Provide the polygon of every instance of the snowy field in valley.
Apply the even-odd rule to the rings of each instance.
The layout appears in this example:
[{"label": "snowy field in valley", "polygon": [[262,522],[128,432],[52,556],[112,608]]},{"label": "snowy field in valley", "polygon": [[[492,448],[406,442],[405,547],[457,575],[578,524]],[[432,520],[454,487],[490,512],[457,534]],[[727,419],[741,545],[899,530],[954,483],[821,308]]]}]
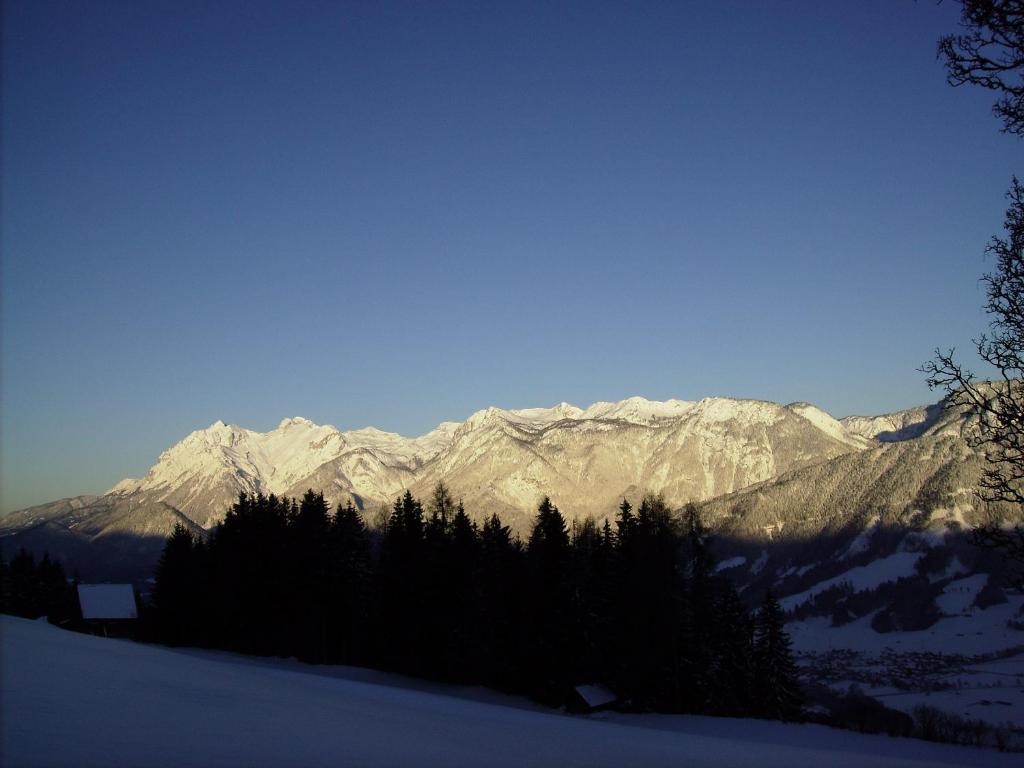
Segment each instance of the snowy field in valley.
[{"label": "snowy field in valley", "polygon": [[1009,594],[1007,602],[982,609],[971,604],[984,583],[984,577],[974,576],[951,582],[937,602],[943,616],[934,625],[922,631],[878,632],[871,627],[873,613],[839,627],[833,627],[831,618],[817,617],[786,623],[796,651],[824,651],[841,648],[855,649],[864,652],[879,652],[889,649],[896,651],[972,654],[994,653],[1024,646],[1024,631],[1012,628],[1008,622],[1020,619],[1024,604],[1024,594]]},{"label": "snowy field in valley", "polygon": [[5,766],[527,766],[831,766],[1021,766],[1024,756],[845,732],[819,726],[696,717],[604,714],[584,718],[544,711],[521,700],[480,691],[419,684],[361,669],[304,666],[289,660],[262,660],[214,652],[184,651],[75,634],[45,624],[1,616],[0,763]]},{"label": "snowy field in valley", "polygon": [[1024,654],[1013,657],[967,664],[949,674],[938,676],[941,681],[950,683],[950,688],[924,692],[900,690],[892,687],[863,686],[864,693],[879,699],[886,706],[910,712],[918,705],[927,705],[968,718],[982,720],[994,725],[1009,723],[1024,728]]}]

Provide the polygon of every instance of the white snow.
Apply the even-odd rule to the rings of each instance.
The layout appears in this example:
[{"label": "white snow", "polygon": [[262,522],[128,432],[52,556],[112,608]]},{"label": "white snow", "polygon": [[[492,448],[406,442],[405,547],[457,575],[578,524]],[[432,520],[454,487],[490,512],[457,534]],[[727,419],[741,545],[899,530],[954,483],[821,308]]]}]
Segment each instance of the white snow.
[{"label": "white snow", "polygon": [[576,691],[589,707],[594,708],[606,705],[616,701],[618,697],[614,693],[604,686],[599,684],[585,684],[576,686]]},{"label": "white snow", "polygon": [[587,419],[615,419],[645,425],[660,419],[676,418],[684,414],[695,406],[693,402],[674,399],[663,401],[651,401],[642,397],[634,396],[618,402],[596,402],[583,411],[580,418]]},{"label": "white snow", "polygon": [[566,419],[579,419],[583,413],[582,408],[563,402],[550,408],[533,408],[513,410],[506,412],[518,420],[542,424],[547,424]]},{"label": "white snow", "polygon": [[855,592],[875,588],[888,581],[895,581],[900,578],[915,575],[914,566],[923,554],[919,552],[897,552],[891,555],[874,561],[867,565],[852,568],[837,576],[820,582],[804,592],[780,599],[779,602],[784,610],[792,610],[821,592],[844,582],[850,583]]},{"label": "white snow", "polygon": [[393,676],[342,667],[308,667],[292,661],[260,660],[223,653],[175,650],[65,632],[47,624],[0,616],[0,657],[5,665],[0,697],[0,751],[7,766],[365,766],[567,766],[807,767],[1019,766],[1020,756],[859,734],[817,726],[679,716],[635,716],[610,713],[588,717],[559,715],[495,694],[491,702],[481,701],[479,692],[453,688],[445,694],[437,686],[405,687]]},{"label": "white snow", "polygon": [[737,420],[752,424],[759,424],[765,426],[769,426],[783,419],[782,410],[777,404],[758,400],[746,400],[718,397],[703,398],[693,408],[693,415],[705,423],[724,422]]},{"label": "white snow", "polygon": [[972,719],[982,720],[993,725],[1013,724],[1017,727],[1024,727],[1024,654],[970,664],[949,674],[936,676],[937,680],[951,687],[937,690],[909,692],[890,687],[865,687],[863,692],[875,697],[888,706],[908,712],[920,705],[928,705]]},{"label": "white snow", "polygon": [[871,539],[880,528],[880,518],[876,515],[867,522],[864,530],[853,540],[847,549],[838,559],[847,559],[856,555],[867,551],[870,545]]},{"label": "white snow", "polygon": [[83,619],[137,619],[137,609],[132,584],[79,584],[78,589],[78,595]]},{"label": "white snow", "polygon": [[129,494],[135,492],[140,486],[143,480],[134,478],[125,478],[106,491],[103,495],[112,494]]},{"label": "white snow", "polygon": [[961,576],[969,573],[970,569],[961,562],[958,557],[954,556],[944,570],[940,573],[929,574],[928,578],[931,583]]},{"label": "white snow", "polygon": [[830,618],[816,617],[796,622],[787,622],[786,627],[796,651],[824,651],[836,649],[851,649],[865,653],[878,653],[887,649],[904,652],[956,653],[970,655],[998,652],[1024,645],[1024,632],[1009,628],[1006,621],[1016,618],[1024,602],[1024,595],[1008,595],[1008,602],[971,613],[944,617],[927,629],[919,631],[880,633],[871,628],[873,613],[840,627],[832,627]]},{"label": "white snow", "polygon": [[807,420],[827,435],[840,442],[857,447],[864,447],[865,439],[858,435],[852,433],[840,422],[824,411],[810,404],[801,402],[786,406],[790,411]]},{"label": "white snow", "polygon": [[767,563],[769,556],[766,550],[763,549],[757,560],[751,565],[750,569],[751,573],[755,575],[759,573]]},{"label": "white snow", "polygon": [[985,585],[988,579],[988,575],[983,573],[952,581],[944,588],[942,595],[936,598],[935,603],[943,614],[950,615],[969,613],[972,605],[978,593]]},{"label": "white snow", "polygon": [[743,556],[735,556],[717,563],[714,571],[718,572],[741,566],[747,562],[747,558]]}]

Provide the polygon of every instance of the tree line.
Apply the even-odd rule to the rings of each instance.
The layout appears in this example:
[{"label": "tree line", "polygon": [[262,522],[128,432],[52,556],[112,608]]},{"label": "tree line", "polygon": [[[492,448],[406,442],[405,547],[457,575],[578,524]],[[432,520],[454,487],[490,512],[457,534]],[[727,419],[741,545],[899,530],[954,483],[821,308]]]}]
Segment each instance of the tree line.
[{"label": "tree line", "polygon": [[60,562],[50,558],[48,552],[37,562],[33,553],[21,548],[9,563],[0,554],[0,613],[34,619],[41,616],[47,616],[51,623],[66,624],[79,618],[79,609],[76,589],[77,577],[70,583]]},{"label": "tree line", "polygon": [[705,531],[694,507],[674,515],[660,497],[646,496],[636,510],[624,499],[613,522],[576,521],[570,527],[549,498],[541,502],[527,542],[520,541],[495,514],[478,526],[441,483],[425,506],[408,492],[396,499],[383,530],[369,531],[351,502],[332,511],[321,493],[307,492],[301,501],[244,493],[205,540],[179,525],[169,538],[156,571],[149,630],[162,642],[223,648],[254,654],[294,656],[310,662],[364,665],[406,674],[521,693],[552,705],[564,704],[577,684],[602,683],[637,710],[796,719],[802,710],[799,686],[781,609],[770,593],[756,615],[747,609],[729,580],[715,573]]}]

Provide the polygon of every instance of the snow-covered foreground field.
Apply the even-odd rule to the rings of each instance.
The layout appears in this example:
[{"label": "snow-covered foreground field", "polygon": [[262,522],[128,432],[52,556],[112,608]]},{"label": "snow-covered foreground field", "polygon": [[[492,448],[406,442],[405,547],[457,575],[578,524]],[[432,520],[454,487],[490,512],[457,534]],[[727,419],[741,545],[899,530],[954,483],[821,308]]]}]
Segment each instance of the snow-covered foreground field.
[{"label": "snow-covered foreground field", "polygon": [[307,667],[288,661],[262,661],[222,653],[186,652],[64,632],[47,624],[0,616],[0,764],[7,766],[441,766],[814,766],[1024,766],[1022,756],[837,731],[817,726],[691,717],[605,715],[588,718],[559,715],[493,696],[491,701],[480,701],[486,694],[446,695],[439,686],[399,686],[397,678],[359,670]]}]

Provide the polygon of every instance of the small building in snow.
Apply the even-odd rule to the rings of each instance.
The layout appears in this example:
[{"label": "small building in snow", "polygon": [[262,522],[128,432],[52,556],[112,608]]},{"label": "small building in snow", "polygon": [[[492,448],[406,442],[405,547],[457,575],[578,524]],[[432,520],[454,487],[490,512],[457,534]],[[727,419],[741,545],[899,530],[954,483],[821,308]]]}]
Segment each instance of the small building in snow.
[{"label": "small building in snow", "polygon": [[571,692],[566,708],[570,713],[585,714],[595,712],[610,708],[619,702],[619,697],[613,692],[604,686],[596,683],[576,685]]},{"label": "small building in snow", "polygon": [[131,584],[78,584],[78,595],[83,625],[91,632],[97,634],[123,636],[132,633],[138,616],[138,610],[134,590]]}]

